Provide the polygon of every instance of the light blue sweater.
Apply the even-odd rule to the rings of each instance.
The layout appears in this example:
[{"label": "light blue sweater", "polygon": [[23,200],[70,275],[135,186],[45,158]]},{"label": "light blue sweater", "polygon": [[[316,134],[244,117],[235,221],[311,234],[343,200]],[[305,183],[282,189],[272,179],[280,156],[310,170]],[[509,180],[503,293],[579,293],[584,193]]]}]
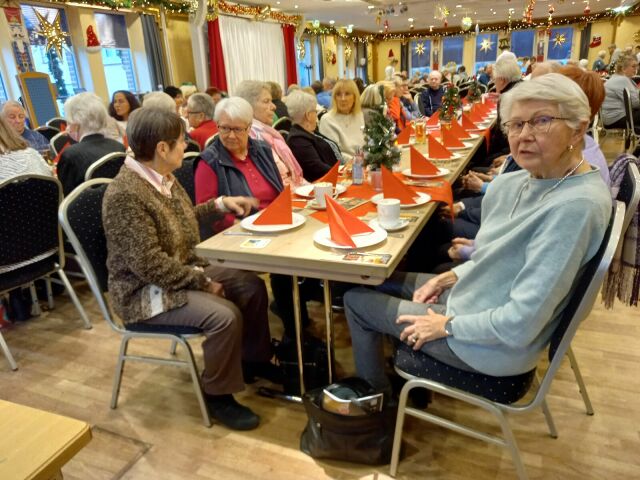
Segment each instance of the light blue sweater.
[{"label": "light blue sweater", "polygon": [[532,178],[527,170],[497,177],[483,199],[481,228],[476,238],[476,250],[469,261],[453,269],[458,279],[450,294],[447,305],[447,315],[455,315],[452,325],[453,336],[448,338],[449,347],[465,362],[480,372],[496,376],[521,374],[534,368],[559,320],[559,313],[567,302],[574,279],[599,248],[611,214],[611,196],[596,170],[569,177],[551,192],[558,179],[545,180]]}]

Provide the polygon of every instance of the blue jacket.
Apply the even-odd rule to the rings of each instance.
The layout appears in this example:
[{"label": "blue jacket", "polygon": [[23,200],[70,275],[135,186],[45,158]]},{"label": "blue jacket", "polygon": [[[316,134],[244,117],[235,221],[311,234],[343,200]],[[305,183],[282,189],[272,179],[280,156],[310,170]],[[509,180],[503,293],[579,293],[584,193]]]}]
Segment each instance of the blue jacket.
[{"label": "blue jacket", "polygon": [[420,96],[420,100],[422,103],[425,116],[430,117],[438,110],[442,102],[442,98],[445,91],[441,88],[434,90],[429,87],[422,92]]},{"label": "blue jacket", "polygon": [[328,91],[323,91],[317,94],[317,103],[321,105],[327,109],[331,108],[332,92],[332,90]]}]

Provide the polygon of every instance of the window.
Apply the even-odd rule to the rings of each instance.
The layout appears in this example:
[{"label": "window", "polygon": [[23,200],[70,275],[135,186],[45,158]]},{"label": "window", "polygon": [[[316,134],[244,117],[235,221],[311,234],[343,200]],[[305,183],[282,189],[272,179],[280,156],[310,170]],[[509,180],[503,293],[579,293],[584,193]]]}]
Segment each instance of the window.
[{"label": "window", "polygon": [[431,45],[431,40],[427,39],[419,39],[410,42],[409,46],[410,50],[410,67],[409,78],[413,77],[416,72],[422,75],[430,73]]},{"label": "window", "polygon": [[127,90],[133,92],[137,90],[125,19],[123,15],[113,14],[95,13],[98,38],[102,46],[101,52],[108,92],[111,97],[115,91],[122,90]]},{"label": "window", "polygon": [[495,63],[497,57],[498,41],[498,34],[482,34],[477,36],[476,41],[474,73],[477,73],[479,69],[484,67],[487,65]]},{"label": "window", "polygon": [[535,31],[533,30],[520,30],[511,32],[511,50],[518,58],[525,57],[529,57],[533,56]]},{"label": "window", "polygon": [[445,37],[443,43],[443,52],[442,65],[447,66],[451,62],[455,63],[456,67],[462,64],[463,56],[463,36],[456,36],[454,37]]},{"label": "window", "polygon": [[77,67],[70,36],[65,37],[65,41],[62,51],[62,57],[60,58],[55,48],[46,51],[47,40],[36,33],[40,31],[40,22],[37,17],[36,11],[49,23],[54,23],[58,14],[62,31],[69,32],[66,16],[64,9],[25,5],[21,5],[21,10],[29,36],[30,45],[36,71],[48,73],[57,91],[57,98],[61,113],[64,101],[69,97],[80,91],[80,86]]},{"label": "window", "polygon": [[4,82],[4,81],[1,75],[0,76],[0,104],[2,104],[8,100],[8,97]]},{"label": "window", "polygon": [[573,34],[573,28],[571,27],[552,28],[549,38],[547,57],[548,60],[554,60],[564,64],[570,59],[572,46]]},{"label": "window", "polygon": [[313,69],[311,49],[311,41],[306,37],[303,41],[305,49],[305,55],[301,60],[296,53],[297,59],[297,63],[299,83],[301,87],[310,86],[313,81],[313,76],[314,74]]}]

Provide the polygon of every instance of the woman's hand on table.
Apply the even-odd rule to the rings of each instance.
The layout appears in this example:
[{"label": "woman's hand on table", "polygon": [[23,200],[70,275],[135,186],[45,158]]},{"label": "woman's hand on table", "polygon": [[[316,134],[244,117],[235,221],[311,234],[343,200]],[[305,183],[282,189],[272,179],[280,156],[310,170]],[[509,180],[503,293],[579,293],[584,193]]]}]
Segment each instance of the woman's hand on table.
[{"label": "woman's hand on table", "polygon": [[225,207],[231,212],[239,216],[244,217],[250,213],[252,209],[257,209],[259,205],[259,202],[257,198],[250,197],[236,196],[225,196],[222,201],[223,201]]},{"label": "woman's hand on table", "polygon": [[426,342],[438,339],[446,336],[445,325],[449,317],[435,313],[430,307],[425,315],[400,315],[395,322],[398,324],[408,324],[403,330],[400,335],[400,340],[408,343],[415,351],[419,350]]}]

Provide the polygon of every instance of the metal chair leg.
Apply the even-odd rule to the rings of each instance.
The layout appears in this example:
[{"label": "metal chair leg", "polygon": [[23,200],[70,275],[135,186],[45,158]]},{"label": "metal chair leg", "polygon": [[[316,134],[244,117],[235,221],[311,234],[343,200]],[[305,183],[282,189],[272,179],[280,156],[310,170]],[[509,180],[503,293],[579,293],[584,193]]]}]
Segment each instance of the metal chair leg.
[{"label": "metal chair leg", "polygon": [[574,354],[572,350],[571,346],[568,347],[567,354],[568,358],[579,388],[579,390],[585,405],[587,415],[594,415],[594,411],[584,382]]},{"label": "metal chair leg", "polygon": [[121,344],[120,350],[116,366],[113,388],[112,390],[111,407],[113,409],[117,408],[117,404],[125,360],[127,353],[128,348],[128,344],[131,339],[131,337],[125,334],[122,339]]},{"label": "metal chair leg", "polygon": [[17,363],[15,362],[14,358],[9,349],[1,332],[0,333],[0,347],[2,350],[12,370],[14,371],[18,369]]},{"label": "metal chair leg", "polygon": [[494,412],[500,424],[502,431],[506,449],[510,452],[513,461],[515,465],[518,477],[521,480],[527,480],[528,478],[514,434],[508,422],[504,413],[498,409]]},{"label": "metal chair leg", "polygon": [[192,349],[187,341],[183,339],[180,343],[185,347],[188,357],[187,361],[197,399],[201,410],[204,425],[211,428],[212,424],[208,409],[205,401],[200,378],[196,365]]},{"label": "metal chair leg", "polygon": [[558,434],[555,425],[554,421],[547,403],[546,399],[543,400],[541,405],[549,431],[551,438],[558,438]]},{"label": "metal chair leg", "polygon": [[405,417],[405,413],[409,389],[406,386],[402,388],[398,404],[398,408],[396,424],[392,449],[392,453],[390,465],[390,476],[395,477],[397,473],[402,437],[403,426]]},{"label": "metal chair leg", "polygon": [[35,289],[35,284],[32,282],[33,283],[29,284],[29,289],[31,297],[32,305],[32,312],[31,312],[34,316],[38,316],[42,313],[37,296],[36,287]]},{"label": "metal chair leg", "polygon": [[172,340],[172,341],[170,349],[170,354],[172,355],[176,355],[177,343],[177,341],[176,340]]},{"label": "metal chair leg", "polygon": [[45,279],[46,292],[47,296],[48,305],[49,309],[53,309],[55,306],[52,289],[51,283],[51,278],[47,276]]},{"label": "metal chair leg", "polygon": [[61,267],[56,264],[57,272],[61,279],[64,284],[65,288],[73,302],[83,321],[86,329],[91,329],[92,325],[73,288],[68,278]]}]

